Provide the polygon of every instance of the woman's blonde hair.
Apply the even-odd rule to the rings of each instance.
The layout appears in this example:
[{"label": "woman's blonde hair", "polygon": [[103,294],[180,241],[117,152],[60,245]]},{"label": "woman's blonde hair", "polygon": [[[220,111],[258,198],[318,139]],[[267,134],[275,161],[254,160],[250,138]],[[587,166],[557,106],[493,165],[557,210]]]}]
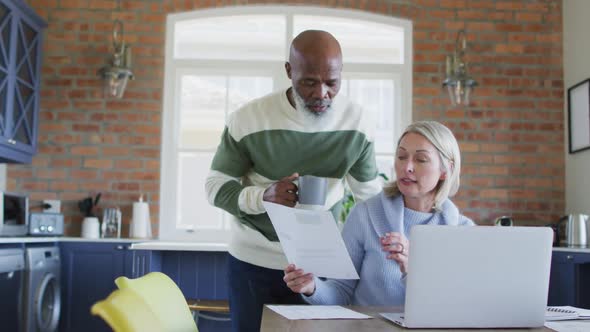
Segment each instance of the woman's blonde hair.
[{"label": "woman's blonde hair", "polygon": [[[459,188],[460,182],[461,159],[459,146],[451,130],[439,122],[433,121],[418,121],[408,126],[400,137],[397,143],[396,150],[404,136],[409,133],[415,133],[424,137],[437,149],[441,163],[441,171],[446,173],[446,177],[437,184],[433,207],[436,211],[440,211],[443,203],[447,198],[455,195]],[[396,181],[393,181],[386,184],[384,188],[385,194],[390,197],[401,195]]]}]

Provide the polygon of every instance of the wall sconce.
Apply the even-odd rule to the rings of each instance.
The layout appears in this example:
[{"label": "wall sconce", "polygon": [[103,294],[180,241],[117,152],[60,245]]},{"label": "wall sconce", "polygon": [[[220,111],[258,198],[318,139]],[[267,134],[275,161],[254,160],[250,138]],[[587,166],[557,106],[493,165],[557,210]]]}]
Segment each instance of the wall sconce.
[{"label": "wall sconce", "polygon": [[470,76],[469,77],[467,63],[464,58],[466,47],[466,38],[464,30],[460,30],[457,35],[454,53],[446,56],[446,77],[443,83],[443,87],[446,87],[453,106],[462,104],[464,105],[468,105],[473,88],[479,84]]},{"label": "wall sconce", "polygon": [[102,77],[104,81],[104,91],[106,96],[110,96],[116,98],[122,98],[127,84],[128,80],[134,78],[131,68],[131,50],[130,45],[126,45],[123,36],[124,32],[123,28],[123,24],[120,20],[116,20],[114,24],[113,35],[113,41],[114,51],[107,65],[99,69],[98,75]]}]

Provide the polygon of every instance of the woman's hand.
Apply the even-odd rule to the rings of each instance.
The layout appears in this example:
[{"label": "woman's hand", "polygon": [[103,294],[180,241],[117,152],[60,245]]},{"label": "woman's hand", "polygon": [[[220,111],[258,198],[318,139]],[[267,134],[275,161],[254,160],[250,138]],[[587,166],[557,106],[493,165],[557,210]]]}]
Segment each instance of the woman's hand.
[{"label": "woman's hand", "polygon": [[387,253],[387,258],[390,259],[395,260],[398,264],[402,273],[407,273],[407,269],[409,250],[409,240],[399,232],[391,232],[386,234],[380,238],[381,242],[382,250]]},{"label": "woman's hand", "polygon": [[305,273],[302,269],[297,269],[294,264],[289,264],[284,270],[285,275],[283,279],[288,287],[295,293],[300,293],[305,295],[310,296],[315,292],[315,285],[314,278],[313,274],[309,273]]}]

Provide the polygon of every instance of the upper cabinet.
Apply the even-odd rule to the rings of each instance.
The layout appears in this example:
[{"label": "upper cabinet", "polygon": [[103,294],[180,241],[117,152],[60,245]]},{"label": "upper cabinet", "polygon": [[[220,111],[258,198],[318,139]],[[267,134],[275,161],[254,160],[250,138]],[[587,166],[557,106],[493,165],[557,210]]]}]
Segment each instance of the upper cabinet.
[{"label": "upper cabinet", "polygon": [[21,0],[0,0],[0,163],[30,163],[37,149],[37,139],[42,45],[43,37],[43,30],[48,24]]}]

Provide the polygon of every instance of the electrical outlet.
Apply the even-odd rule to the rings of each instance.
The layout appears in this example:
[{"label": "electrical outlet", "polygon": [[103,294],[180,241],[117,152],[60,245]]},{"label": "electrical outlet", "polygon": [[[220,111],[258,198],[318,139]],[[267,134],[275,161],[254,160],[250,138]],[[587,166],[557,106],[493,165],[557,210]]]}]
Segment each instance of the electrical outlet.
[{"label": "electrical outlet", "polygon": [[61,201],[59,200],[43,200],[43,205],[47,204],[51,206],[49,208],[45,208],[44,207],[43,212],[54,213],[60,213],[61,203]]}]

